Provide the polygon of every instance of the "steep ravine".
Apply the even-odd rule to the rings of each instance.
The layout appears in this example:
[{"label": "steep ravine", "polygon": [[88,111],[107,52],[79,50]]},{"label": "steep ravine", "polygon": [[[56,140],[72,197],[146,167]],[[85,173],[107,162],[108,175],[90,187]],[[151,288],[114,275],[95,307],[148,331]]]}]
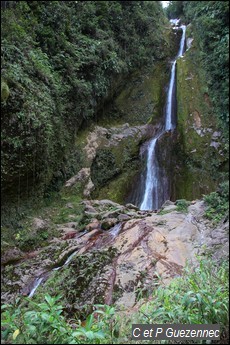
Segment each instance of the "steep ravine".
[{"label": "steep ravine", "polygon": [[[164,125],[164,114],[166,110],[167,90],[166,86],[169,82],[170,70],[170,63],[166,69],[165,64],[159,64],[152,70],[150,69],[141,74],[135,74],[118,95],[110,106],[104,108],[104,114],[98,118],[97,124],[92,124],[78,135],[75,146],[76,151],[83,152],[82,169],[87,168],[87,177],[82,176],[80,170],[71,181],[77,180],[78,184],[72,183],[69,190],[83,190],[83,197],[107,198],[119,203],[130,202],[140,206],[145,181],[146,151],[149,139],[159,133]],[[163,200],[170,199],[174,201],[181,198],[192,200],[215,190],[225,165],[224,146],[221,133],[218,129],[208,94],[208,88],[202,72],[199,68],[199,54],[194,41],[187,48],[185,55],[177,59],[176,72],[176,85],[175,89],[177,109],[177,128],[171,133],[166,131],[158,140],[156,147],[156,157],[161,168],[161,173],[160,177],[165,188]],[[219,174],[214,172],[217,163],[220,167]],[[176,30],[174,35],[179,35],[180,30]],[[187,42],[191,41],[191,37],[187,37]]]},{"label": "steep ravine", "polygon": [[[77,197],[77,203],[68,202],[60,209],[54,211],[59,220],[54,220],[51,213],[44,219],[39,217],[28,221],[27,228],[33,238],[45,239],[37,245],[33,243],[36,250],[30,252],[30,237],[24,249],[18,249],[5,242],[2,258],[2,303],[14,302],[15,297],[23,295],[39,300],[48,291],[51,295],[62,294],[66,313],[81,315],[85,304],[91,308],[93,303],[116,304],[118,308],[129,308],[135,306],[140,290],[146,297],[160,284],[167,284],[174,277],[180,275],[187,261],[192,264],[196,263],[196,254],[200,255],[209,252],[218,260],[222,257],[228,256],[228,223],[224,222],[214,225],[204,217],[205,209],[204,202],[195,198],[213,189],[216,183],[211,177],[211,162],[207,161],[199,165],[201,154],[205,154],[208,145],[208,152],[221,157],[221,145],[211,144],[221,142],[221,134],[216,131],[215,121],[209,127],[207,119],[199,106],[209,102],[208,94],[197,91],[197,103],[190,101],[188,108],[184,107],[188,96],[181,93],[183,88],[189,93],[187,86],[193,87],[193,82],[203,83],[190,70],[191,55],[179,59],[177,70],[178,131],[172,134],[167,133],[160,139],[157,154],[166,171],[171,172],[171,163],[174,159],[175,179],[170,197],[173,201],[167,201],[158,211],[141,211],[137,206],[124,203],[130,191],[130,186],[142,169],[139,158],[140,148],[146,147],[146,141],[153,137],[162,124],[162,117],[166,96],[165,88],[168,68],[164,65],[163,74],[159,64],[152,70],[148,70],[142,75],[134,75],[123,91],[119,93],[111,107],[105,108],[114,119],[114,123],[103,117],[95,123],[91,123],[90,127],[79,133],[74,147],[85,157],[80,170],[66,182],[62,190],[62,201]],[[184,204],[189,209],[181,211],[177,199],[186,198],[193,201]],[[202,177],[209,171],[203,187],[203,179],[196,178],[202,171]],[[14,241],[22,242],[20,229]],[[60,221],[62,211],[68,220]],[[194,169],[198,173],[190,179]],[[202,86],[198,85],[198,90],[203,91]],[[188,64],[188,69],[182,69]],[[149,90],[150,84],[154,89]],[[190,135],[194,135],[193,142]],[[80,197],[85,200],[79,202]]]}]

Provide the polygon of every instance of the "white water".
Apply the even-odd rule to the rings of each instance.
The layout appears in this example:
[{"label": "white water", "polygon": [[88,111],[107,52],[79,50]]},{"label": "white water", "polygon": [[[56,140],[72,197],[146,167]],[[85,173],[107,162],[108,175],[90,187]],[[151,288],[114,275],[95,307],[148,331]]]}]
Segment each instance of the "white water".
[{"label": "white water", "polygon": [[183,55],[185,43],[186,31],[186,27],[187,26],[183,25],[181,27],[183,31],[182,37],[181,39],[179,52],[177,57],[181,57]]},{"label": "white water", "polygon": [[172,65],[171,72],[169,88],[168,92],[167,101],[166,112],[165,131],[168,131],[174,129],[175,125],[173,125],[172,112],[172,105],[173,101],[172,97],[173,93],[173,89],[175,82],[176,61],[177,60],[174,60]]},{"label": "white water", "polygon": [[183,31],[178,54],[176,58],[172,63],[170,79],[169,87],[168,91],[166,107],[166,114],[164,131],[157,134],[150,142],[148,147],[147,164],[147,172],[143,199],[139,209],[144,210],[149,210],[158,209],[160,205],[159,204],[159,189],[163,189],[163,186],[160,186],[159,171],[156,155],[156,147],[158,139],[167,131],[173,130],[175,128],[175,124],[173,122],[173,115],[172,111],[173,101],[173,92],[175,84],[176,66],[176,62],[177,58],[182,56],[184,50],[185,40],[186,27],[187,26],[183,25],[180,27]]},{"label": "white water", "polygon": [[34,294],[37,288],[38,288],[42,281],[43,281],[44,277],[40,277],[42,278],[36,278],[35,283],[34,281],[34,285],[28,297],[31,297],[29,298],[33,297]]},{"label": "white water", "polygon": [[[34,282],[33,287],[29,295],[27,296],[29,297],[33,297],[34,294],[37,289],[45,278],[45,276],[38,278],[36,278]],[[62,268],[63,266],[68,265],[68,264],[77,253],[78,252],[77,250],[73,252],[67,259],[63,265],[52,269],[52,271],[56,271]]]},{"label": "white water", "polygon": [[158,202],[158,175],[156,167],[156,163],[153,170],[153,159],[155,162],[155,147],[159,136],[158,136],[151,140],[151,141],[148,148],[147,169],[147,173],[145,185],[145,191],[143,200],[140,207],[141,210],[151,210],[153,207],[153,198],[155,199],[156,203],[157,206]]},{"label": "white water", "polygon": [[109,230],[109,232],[112,236],[113,238],[117,237],[117,236],[119,233],[122,227],[122,223],[119,223],[117,224]]},{"label": "white water", "polygon": [[77,250],[75,251],[68,257],[63,266],[68,264],[77,253],[78,251]]}]

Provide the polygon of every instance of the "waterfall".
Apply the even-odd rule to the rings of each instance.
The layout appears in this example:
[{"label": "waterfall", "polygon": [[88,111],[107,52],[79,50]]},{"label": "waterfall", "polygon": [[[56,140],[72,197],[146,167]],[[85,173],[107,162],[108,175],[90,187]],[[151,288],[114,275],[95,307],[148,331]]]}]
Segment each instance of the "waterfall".
[{"label": "waterfall", "polygon": [[160,193],[165,197],[163,182],[160,169],[158,163],[157,159],[156,150],[158,140],[162,135],[168,131],[175,129],[176,126],[173,111],[173,104],[175,104],[175,87],[176,65],[177,58],[182,56],[184,51],[185,43],[186,26],[183,25],[179,27],[183,32],[180,44],[178,55],[172,63],[170,78],[169,86],[167,96],[166,109],[165,124],[164,129],[153,138],[150,142],[148,146],[147,161],[147,169],[144,192],[142,200],[140,207],[141,210],[150,210],[157,209],[161,206],[162,202],[159,197]]},{"label": "waterfall", "polygon": [[183,25],[179,28],[182,28],[183,32],[181,40],[180,45],[179,53],[178,53],[177,57],[181,57],[183,55],[185,44],[186,31],[186,27],[187,26]]},{"label": "waterfall", "polygon": [[[156,147],[157,139],[160,137],[158,136],[151,140],[151,141],[148,148],[147,169],[147,173],[145,185],[145,191],[144,195],[143,200],[140,207],[141,210],[152,209],[153,209],[153,199],[155,202],[154,208],[158,208],[158,170],[156,164],[155,145]],[[154,163],[154,169],[152,168]]]},{"label": "waterfall", "polygon": [[28,297],[32,298],[36,290],[42,282],[44,279],[44,277],[39,277],[41,278],[36,278],[35,283],[34,281],[33,287],[30,292],[28,296]]},{"label": "waterfall", "polygon": [[172,112],[173,96],[172,98],[173,93],[173,89],[175,84],[175,78],[176,64],[176,60],[174,60],[172,65],[171,72],[169,88],[167,97],[166,116],[165,127],[165,131],[167,131],[171,130],[175,128],[175,126],[173,123]]}]

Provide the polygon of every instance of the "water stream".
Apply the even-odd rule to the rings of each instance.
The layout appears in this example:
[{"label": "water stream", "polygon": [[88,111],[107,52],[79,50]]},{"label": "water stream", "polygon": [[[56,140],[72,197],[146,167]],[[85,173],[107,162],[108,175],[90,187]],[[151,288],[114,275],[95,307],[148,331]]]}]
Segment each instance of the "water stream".
[{"label": "water stream", "polygon": [[46,272],[41,275],[42,276],[37,277],[34,281],[30,292],[28,296],[28,297],[32,298],[35,293],[35,292],[40,285],[47,279],[49,275],[52,271],[56,271],[62,268],[63,266],[68,265],[68,264],[77,253],[79,251],[77,250],[73,252],[72,252],[68,258],[66,260],[63,265],[53,268],[50,272]]},{"label": "water stream", "polygon": [[42,282],[44,279],[44,277],[39,277],[41,278],[36,278],[34,282],[33,286],[28,296],[28,297],[32,298],[36,290]]},{"label": "water stream", "polygon": [[181,57],[184,51],[185,43],[186,26],[183,25],[179,27],[183,32],[180,43],[179,52],[175,59],[172,63],[170,79],[167,97],[166,109],[164,130],[162,130],[153,137],[150,142],[148,146],[147,157],[147,169],[145,181],[145,185],[141,203],[139,208],[142,210],[151,210],[158,209],[162,204],[162,196],[160,199],[159,195],[163,195],[163,198],[165,198],[165,193],[160,192],[164,189],[162,176],[162,172],[159,165],[156,152],[158,140],[164,134],[175,129],[176,123],[174,113],[174,107],[176,95],[175,92],[175,87],[176,65],[177,58]]},{"label": "water stream", "polygon": [[[32,286],[28,295],[31,299],[34,295],[38,287],[47,280],[52,271],[57,271],[61,269],[62,267],[66,266],[70,263],[74,256],[76,256],[81,248],[83,248],[86,244],[87,243],[83,243],[83,245],[71,252],[67,258],[64,263],[57,267],[56,267],[49,271],[47,271],[43,273],[34,280]],[[108,231],[103,232],[99,235],[94,244],[96,245],[96,241],[98,241],[98,244],[103,247],[103,245],[107,245],[113,241],[115,239],[122,229],[122,222],[120,222],[113,227]],[[78,238],[83,237],[86,233],[87,235],[87,231],[85,231],[80,235],[79,234]]]}]

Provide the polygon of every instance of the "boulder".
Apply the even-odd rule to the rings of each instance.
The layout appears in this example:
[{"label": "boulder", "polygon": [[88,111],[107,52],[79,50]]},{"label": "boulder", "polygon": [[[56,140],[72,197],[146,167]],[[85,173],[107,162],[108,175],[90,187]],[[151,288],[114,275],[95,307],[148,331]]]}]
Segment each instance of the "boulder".
[{"label": "boulder", "polygon": [[38,230],[44,230],[48,228],[49,224],[47,220],[44,220],[40,218],[34,218],[33,221],[32,226],[35,231]]},{"label": "boulder", "polygon": [[107,218],[103,220],[101,224],[101,228],[104,230],[107,230],[111,228],[118,223],[118,219],[116,218]]},{"label": "boulder", "polygon": [[85,226],[85,228],[88,232],[89,231],[100,228],[100,223],[97,219],[93,219],[92,222]]},{"label": "boulder", "polygon": [[118,219],[120,222],[130,220],[131,218],[129,215],[125,214],[120,214],[118,217]]},{"label": "boulder", "polygon": [[15,247],[16,248],[11,248],[5,251],[3,255],[2,253],[1,259],[1,263],[2,265],[6,265],[9,264],[14,263],[20,260],[24,257],[24,253],[19,249]]},{"label": "boulder", "polygon": [[125,208],[136,210],[138,211],[139,209],[137,206],[130,203],[129,203],[125,205],[127,207]]}]

